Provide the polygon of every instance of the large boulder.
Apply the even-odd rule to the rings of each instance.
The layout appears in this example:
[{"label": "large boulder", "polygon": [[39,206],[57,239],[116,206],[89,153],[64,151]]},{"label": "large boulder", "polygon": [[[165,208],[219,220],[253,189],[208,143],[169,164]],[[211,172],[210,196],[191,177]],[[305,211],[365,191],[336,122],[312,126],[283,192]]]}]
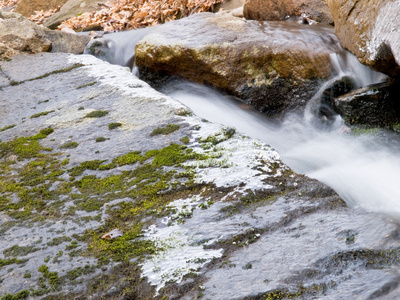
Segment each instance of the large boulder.
[{"label": "large boulder", "polygon": [[16,53],[25,52],[31,53],[48,52],[64,52],[77,54],[82,53],[90,38],[86,36],[80,36],[64,32],[56,32],[39,26],[28,20],[19,14],[16,13],[0,12],[0,59],[5,59],[9,58]]},{"label": "large boulder", "polygon": [[159,74],[178,75],[190,80],[211,85],[239,97],[259,110],[270,115],[276,115],[288,109],[295,108],[305,104],[303,99],[310,99],[313,94],[320,79],[327,78],[331,73],[330,53],[340,51],[335,35],[330,27],[301,25],[295,23],[283,22],[260,23],[256,21],[248,21],[227,15],[203,13],[180,20],[167,23],[156,28],[143,38],[136,46],[136,64],[139,68],[141,75],[149,79]]},{"label": "large boulder", "polygon": [[326,3],[326,0],[285,0],[281,1],[267,0],[246,0],[244,6],[244,15],[246,19],[265,20],[282,20],[294,16],[304,16],[317,22],[324,24],[333,24],[332,16],[329,8]]},{"label": "large boulder", "polygon": [[101,7],[98,5],[99,1],[97,0],[69,0],[64,4],[58,12],[45,21],[44,26],[49,27],[47,28],[54,29],[58,27],[62,22],[72,17],[77,16],[83,13],[88,12],[92,12],[100,9]]},{"label": "large boulder", "polygon": [[335,0],[326,0],[331,10],[335,24],[336,33],[342,45],[351,52],[356,55],[359,61],[381,72],[394,77],[400,77],[400,20],[398,17],[400,13],[400,3],[397,1],[383,0],[371,1]]},{"label": "large boulder", "polygon": [[68,1],[66,0],[20,0],[17,5],[16,9],[16,13],[17,12],[26,17],[28,17],[32,15],[37,11],[43,10],[44,11],[50,10],[62,5]]}]

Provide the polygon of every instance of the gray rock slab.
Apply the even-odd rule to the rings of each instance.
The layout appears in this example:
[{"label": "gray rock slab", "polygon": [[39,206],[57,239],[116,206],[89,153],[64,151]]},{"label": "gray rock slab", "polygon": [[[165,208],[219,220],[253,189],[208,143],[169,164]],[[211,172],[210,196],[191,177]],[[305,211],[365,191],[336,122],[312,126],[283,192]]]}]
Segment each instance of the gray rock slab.
[{"label": "gray rock slab", "polygon": [[[15,56],[12,61],[1,63],[3,73],[18,84],[5,84],[0,91],[0,129],[16,125],[0,132],[0,163],[10,162],[2,171],[12,174],[40,172],[42,162],[36,159],[13,159],[6,151],[5,142],[37,134],[39,130],[51,127],[55,131],[38,142],[52,156],[66,163],[64,172],[46,191],[55,190],[71,181],[70,191],[56,199],[45,199],[56,206],[58,217],[50,216],[44,211],[30,211],[40,219],[16,219],[3,202],[19,203],[24,195],[0,185],[0,239],[0,259],[9,259],[14,250],[16,258],[26,260],[19,264],[11,263],[0,269],[0,297],[29,289],[32,299],[40,299],[39,293],[60,297],[101,297],[113,299],[127,297],[127,286],[137,299],[158,297],[192,299],[202,295],[207,299],[239,299],[263,296],[278,291],[288,297],[300,292],[303,298],[350,299],[356,294],[365,298],[398,294],[396,280],[400,277],[398,263],[400,248],[398,220],[389,216],[349,209],[332,189],[316,181],[295,173],[282,163],[277,152],[267,145],[237,133],[226,139],[222,139],[225,128],[221,125],[203,121],[190,113],[187,107],[155,90],[132,74],[129,69],[104,62],[92,56],[44,53],[35,55]],[[101,171],[96,169],[84,170],[81,175],[71,176],[71,170],[84,162],[99,160],[109,164],[116,157],[135,151],[158,150],[173,143],[180,144],[183,137],[187,137],[189,150],[210,157],[202,160],[191,159],[177,168],[166,164],[159,168],[166,171],[190,170],[194,172],[192,191],[175,191],[172,186],[164,195],[173,197],[157,215],[144,214],[142,235],[131,242],[145,241],[161,250],[138,257],[133,257],[121,264],[116,261],[101,265],[96,257],[72,252],[70,248],[85,251],[89,244],[80,238],[89,232],[104,248],[119,244],[118,240],[101,242],[100,237],[108,227],[111,211],[124,212],[124,206],[137,204],[138,198],[125,194],[108,200],[93,211],[76,208],[114,192],[112,188],[103,193],[98,190],[89,195],[84,204],[76,202],[85,180],[129,174],[145,165],[140,163],[126,165]],[[56,272],[62,283],[54,290],[40,290],[40,280],[49,288],[48,276],[39,270],[44,263],[51,272]],[[180,129],[167,135],[151,135],[152,130],[168,124],[180,125]],[[103,117],[89,118],[87,114],[95,111],[108,112]],[[59,149],[68,142],[76,142],[76,148]],[[210,146],[201,141],[207,138],[220,141]],[[138,213],[133,209],[125,212],[128,219]],[[121,123],[120,127],[110,130],[108,125],[115,122]],[[85,267],[86,272],[73,279],[77,271]],[[44,185],[30,183],[29,191]],[[21,213],[30,207],[24,206],[17,212]],[[104,137],[103,142],[96,142],[97,137]],[[138,189],[139,182],[129,189]]]},{"label": "gray rock slab", "polygon": [[1,61],[0,64],[2,71],[3,75],[7,76],[10,80],[17,81],[23,81],[39,77],[52,72],[71,67],[75,64],[72,62],[68,61],[68,54],[58,54],[56,55],[48,53],[42,53],[35,55],[35,59],[33,59],[33,56],[28,54],[18,56],[14,58],[9,61]]}]

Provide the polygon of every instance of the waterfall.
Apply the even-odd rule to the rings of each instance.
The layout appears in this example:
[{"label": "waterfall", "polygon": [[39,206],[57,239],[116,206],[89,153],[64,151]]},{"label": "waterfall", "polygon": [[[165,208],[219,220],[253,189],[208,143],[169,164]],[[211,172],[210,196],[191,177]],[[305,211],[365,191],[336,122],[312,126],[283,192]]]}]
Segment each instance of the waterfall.
[{"label": "waterfall", "polygon": [[[397,154],[400,149],[400,140],[395,133],[383,130],[378,134],[366,134],[344,133],[342,129],[343,122],[340,116],[336,115],[333,122],[329,122],[326,126],[315,126],[315,122],[311,122],[310,108],[302,114],[290,114],[281,122],[268,118],[230,96],[224,95],[211,88],[184,81],[172,81],[161,90],[189,107],[199,116],[210,121],[234,127],[240,132],[269,144],[280,153],[283,161],[295,171],[316,179],[330,186],[346,201],[349,206],[376,212],[382,212],[390,214],[400,214],[400,187],[397,182],[400,177],[400,159]],[[351,76],[361,86],[378,82],[384,79],[384,76],[362,65],[351,54],[347,53],[343,55],[333,54],[332,58],[335,68],[336,76],[323,85],[315,98],[331,83],[344,75]],[[320,103],[310,101],[309,108]]]},{"label": "waterfall", "polygon": [[[392,132],[382,130],[379,134],[355,134],[343,129],[343,120],[332,112],[321,112],[321,97],[324,91],[337,80],[346,76],[352,79],[356,88],[379,82],[385,78],[382,74],[373,71],[359,63],[355,57],[346,51],[340,53],[331,53],[334,76],[322,85],[319,91],[309,102],[303,114],[289,114],[281,121],[270,119],[230,96],[225,95],[211,88],[184,81],[170,81],[161,91],[188,106],[199,116],[210,121],[234,127],[240,132],[269,144],[280,153],[283,161],[295,171],[316,179],[332,187],[350,206],[372,211],[400,215],[400,186],[397,181],[400,176],[400,158],[396,155],[400,149],[399,138]],[[147,27],[133,34],[124,32],[116,34],[105,35],[102,39],[93,41],[86,51],[112,63],[133,67],[134,51],[137,42],[152,29]],[[102,47],[94,47],[98,53],[91,52],[91,45],[100,43]]]}]

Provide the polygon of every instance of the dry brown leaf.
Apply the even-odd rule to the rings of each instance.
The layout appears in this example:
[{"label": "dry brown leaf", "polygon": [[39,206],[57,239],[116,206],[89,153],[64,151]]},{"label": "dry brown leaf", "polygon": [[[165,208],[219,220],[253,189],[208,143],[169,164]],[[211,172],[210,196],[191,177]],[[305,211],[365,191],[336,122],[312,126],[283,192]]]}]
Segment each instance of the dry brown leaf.
[{"label": "dry brown leaf", "polygon": [[104,31],[118,31],[128,29],[152,26],[177,19],[177,16],[184,17],[194,13],[212,11],[215,5],[225,0],[165,0],[161,1],[147,0],[119,0],[115,2],[100,3],[102,9],[96,12],[91,13],[92,15],[89,19],[86,14],[72,18],[62,23],[59,27],[59,29],[67,27],[76,30],[80,30],[85,28],[94,24],[101,24]]},{"label": "dry brown leaf", "polygon": [[41,24],[47,19],[53,15],[60,10],[60,6],[57,7],[57,8],[46,11],[41,10],[39,11],[35,11],[35,14],[31,15],[28,19],[34,22],[39,25]]},{"label": "dry brown leaf", "polygon": [[9,0],[3,1],[5,0],[0,0],[0,9],[8,8],[13,7],[10,11],[14,11],[15,10],[15,6],[16,6],[19,0]]}]

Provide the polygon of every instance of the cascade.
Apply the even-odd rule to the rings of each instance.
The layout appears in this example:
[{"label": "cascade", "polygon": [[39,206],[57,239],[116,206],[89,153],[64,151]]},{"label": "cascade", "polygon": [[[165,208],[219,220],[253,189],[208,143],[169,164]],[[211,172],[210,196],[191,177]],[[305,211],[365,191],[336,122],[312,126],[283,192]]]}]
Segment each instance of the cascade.
[{"label": "cascade", "polygon": [[[349,205],[370,211],[400,215],[400,201],[398,197],[400,190],[397,180],[400,176],[400,158],[396,155],[400,148],[400,143],[395,133],[383,130],[375,135],[349,133],[341,118],[331,110],[325,112],[321,100],[324,90],[341,78],[348,77],[352,79],[354,89],[383,81],[385,76],[360,64],[353,55],[343,50],[343,53],[331,53],[334,76],[323,84],[318,92],[308,103],[304,112],[288,114],[282,121],[270,119],[230,96],[225,95],[211,88],[181,80],[171,81],[161,88],[162,92],[174,98],[192,109],[196,115],[210,121],[234,127],[240,132],[263,141],[278,150],[284,162],[295,171],[316,179],[332,187]],[[138,41],[152,29],[148,28],[139,30],[135,33],[127,32],[105,35],[102,40],[94,40],[86,51],[112,63],[133,68],[135,46]],[[90,48],[96,43],[101,43],[101,47]]]}]

